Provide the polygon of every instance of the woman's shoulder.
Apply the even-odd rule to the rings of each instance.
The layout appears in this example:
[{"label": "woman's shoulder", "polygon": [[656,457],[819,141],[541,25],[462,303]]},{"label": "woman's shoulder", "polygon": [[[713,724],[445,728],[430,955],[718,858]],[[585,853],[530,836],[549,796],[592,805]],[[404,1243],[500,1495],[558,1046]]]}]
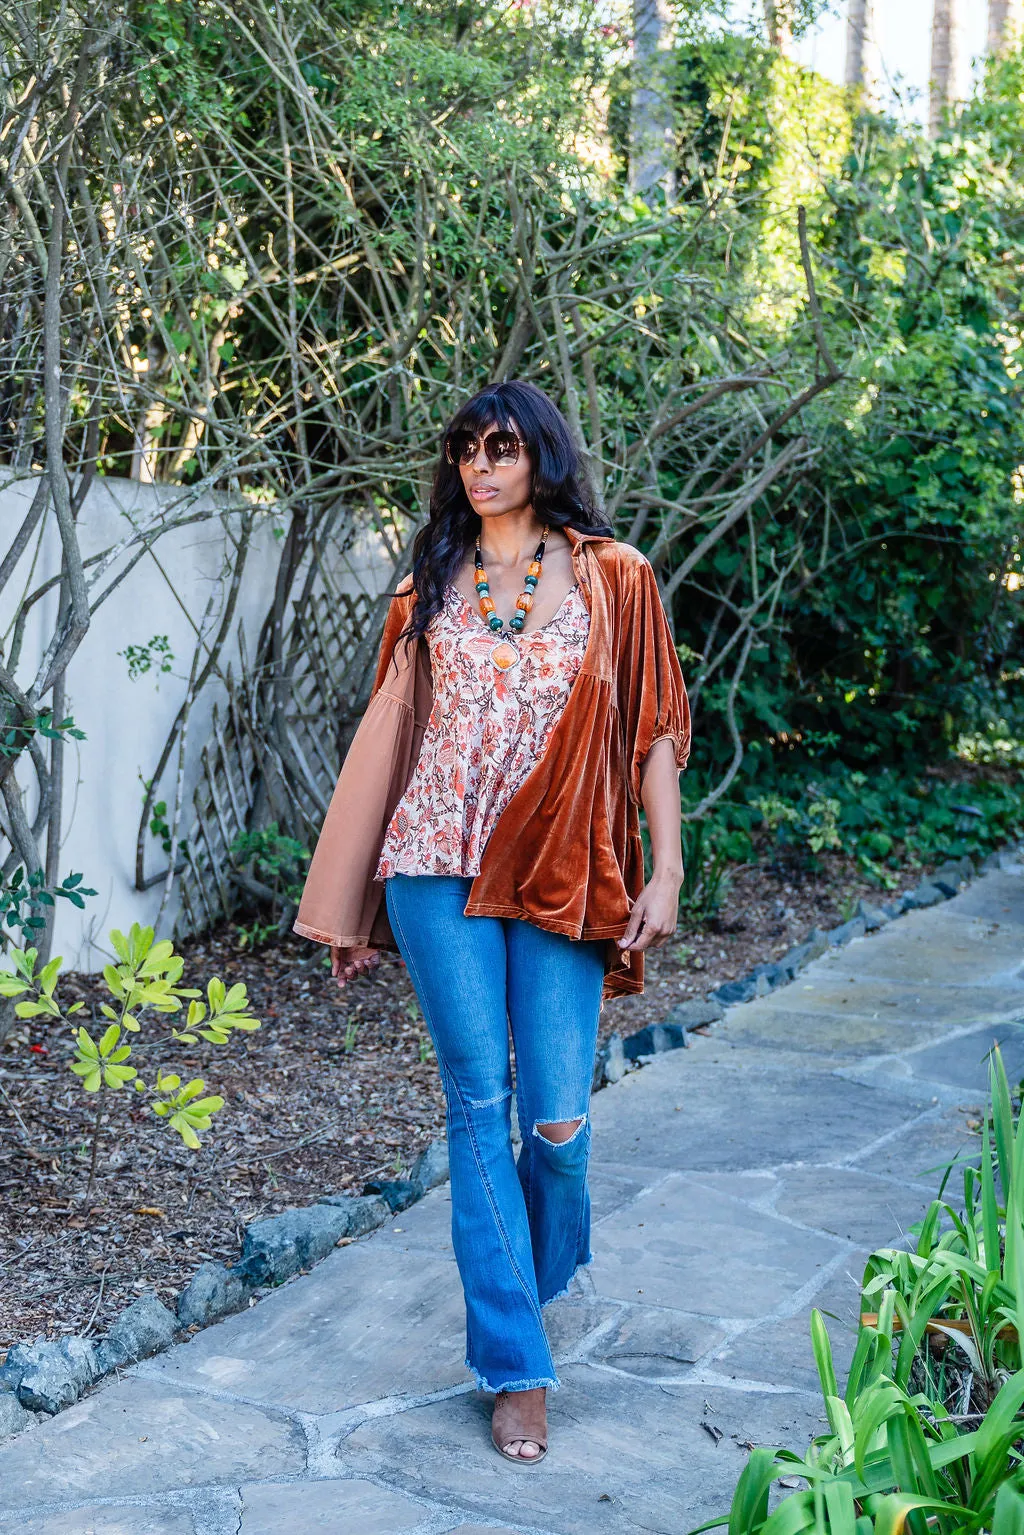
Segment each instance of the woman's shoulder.
[{"label": "woman's shoulder", "polygon": [[414,595],[413,582],[413,578],[410,572],[399,582],[393,593],[393,598],[407,599]]},{"label": "woman's shoulder", "polygon": [[607,573],[628,577],[635,575],[643,567],[651,568],[646,555],[634,546],[622,540],[611,538],[602,538],[588,541],[586,548]]}]

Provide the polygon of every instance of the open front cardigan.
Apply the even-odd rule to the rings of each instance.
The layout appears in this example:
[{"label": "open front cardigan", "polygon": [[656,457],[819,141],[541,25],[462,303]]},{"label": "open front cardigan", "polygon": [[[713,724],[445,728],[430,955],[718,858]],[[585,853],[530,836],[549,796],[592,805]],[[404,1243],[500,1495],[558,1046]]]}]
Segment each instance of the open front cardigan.
[{"label": "open front cardigan", "polygon": [[[622,952],[614,941],[624,933],[632,905],[644,887],[644,870],[639,821],[641,764],[656,740],[673,739],[677,768],[686,767],[690,744],[689,708],[682,674],[651,564],[640,551],[611,537],[567,528],[575,575],[590,612],[590,630],[583,662],[545,751],[497,819],[471,887],[464,914],[518,918],[574,939],[606,939],[604,998],[643,991],[643,952]],[[386,828],[415,768],[434,699],[427,640],[397,643],[416,602],[409,577],[391,599],[371,698],[343,764],[308,873],[294,930],[316,941],[346,948],[364,946],[398,952],[376,870]]]}]

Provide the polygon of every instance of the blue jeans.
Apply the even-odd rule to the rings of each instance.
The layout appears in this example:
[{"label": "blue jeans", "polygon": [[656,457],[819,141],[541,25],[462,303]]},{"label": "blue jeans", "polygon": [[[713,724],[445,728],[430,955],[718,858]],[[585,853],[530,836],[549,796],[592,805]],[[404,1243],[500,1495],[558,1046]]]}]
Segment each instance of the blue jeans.
[{"label": "blue jeans", "polygon": [[[445,1098],[451,1181],[453,1246],[465,1293],[467,1320],[467,1365],[484,1391],[559,1386],[540,1307],[566,1290],[578,1266],[590,1262],[590,1202],[586,1179],[590,1142],[589,1105],[604,968],[604,941],[575,941],[522,920],[463,915],[471,877],[397,874],[386,880],[386,902],[393,933],[412,980],[437,1056]],[[523,1142],[517,1162],[511,1145],[511,1071],[508,1042],[510,1022],[516,1058],[516,1101]],[[582,1120],[569,1139],[559,1145],[540,1134],[536,1126]]]}]

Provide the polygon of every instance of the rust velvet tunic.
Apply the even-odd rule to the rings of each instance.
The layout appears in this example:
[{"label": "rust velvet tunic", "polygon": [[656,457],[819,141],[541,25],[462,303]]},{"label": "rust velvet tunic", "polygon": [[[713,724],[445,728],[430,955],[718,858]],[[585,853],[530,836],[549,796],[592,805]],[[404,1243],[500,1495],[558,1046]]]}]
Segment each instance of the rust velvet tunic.
[{"label": "rust velvet tunic", "polygon": [[[606,939],[604,997],[643,992],[643,952],[622,952],[613,941],[625,932],[631,905],[643,889],[644,873],[639,821],[641,764],[657,739],[673,739],[677,768],[686,767],[690,742],[689,711],[684,683],[652,567],[640,551],[610,537],[566,528],[576,578],[590,614],[590,630],[582,665],[543,755],[505,807],[494,826],[469,893],[464,914],[519,918],[574,939]],[[409,577],[400,586],[388,612],[371,699],[345,759],[311,863],[294,928],[297,933],[324,944],[397,950],[376,870],[387,826],[414,772],[434,699],[427,640],[396,643],[415,602]]]}]

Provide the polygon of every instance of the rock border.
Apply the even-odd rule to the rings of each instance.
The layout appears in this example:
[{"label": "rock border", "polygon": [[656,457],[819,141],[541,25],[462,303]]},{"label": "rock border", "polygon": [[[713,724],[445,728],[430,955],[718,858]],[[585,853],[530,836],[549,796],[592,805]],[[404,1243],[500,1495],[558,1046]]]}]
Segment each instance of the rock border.
[{"label": "rock border", "polygon": [[[408,1179],[367,1182],[360,1196],[329,1194],[310,1206],[291,1209],[248,1225],[239,1261],[230,1267],[218,1262],[204,1261],[178,1296],[174,1313],[149,1291],[127,1307],[102,1341],[75,1335],[11,1346],[0,1369],[0,1441],[66,1408],[107,1375],[158,1352],[237,1311],[247,1308],[271,1290],[326,1258],[335,1247],[365,1235],[449,1179],[447,1141],[435,1139],[415,1160]],[[910,912],[951,899],[978,874],[1018,868],[1024,841],[988,855],[976,868],[971,858],[951,859],[892,902],[876,905],[860,900],[855,917],[825,933],[816,928],[777,961],[758,964],[747,975],[714,988],[705,997],[678,1004],[662,1023],[650,1024],[625,1037],[614,1031],[596,1054],[593,1091],[616,1082],[657,1054],[690,1046],[689,1032],[710,1029],[724,1018],[727,1006],[745,1002],[791,983],[811,961]]]}]

